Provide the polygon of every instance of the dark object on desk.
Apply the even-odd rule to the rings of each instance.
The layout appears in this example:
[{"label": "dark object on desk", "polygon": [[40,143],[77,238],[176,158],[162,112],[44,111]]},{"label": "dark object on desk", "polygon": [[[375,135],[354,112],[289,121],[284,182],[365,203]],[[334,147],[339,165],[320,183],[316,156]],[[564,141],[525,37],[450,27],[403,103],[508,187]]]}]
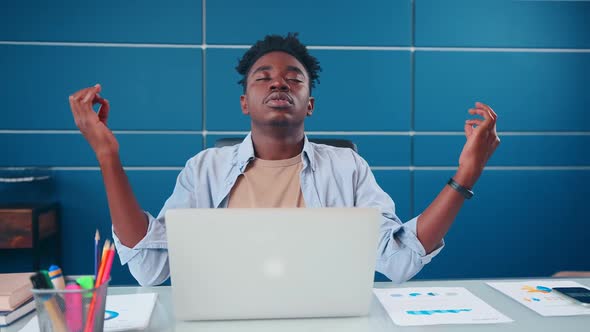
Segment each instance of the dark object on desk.
[{"label": "dark object on desk", "polygon": [[574,302],[583,306],[590,307],[590,289],[582,287],[555,287],[551,289],[560,294],[564,297]]},{"label": "dark object on desk", "polygon": [[[38,204],[30,203],[24,203],[22,204],[16,204],[0,205],[0,250],[4,254],[11,254],[21,256],[27,255],[32,256],[32,262],[23,270],[28,271],[40,269],[42,256],[45,254],[50,254],[50,263],[61,265],[61,240],[59,222],[59,203],[53,203]],[[2,264],[0,272],[8,272],[9,264]]]},{"label": "dark object on desk", "polygon": [[[358,153],[358,150],[356,144],[349,140],[345,139],[321,138],[309,138],[309,141],[314,143],[330,145],[331,146],[349,148]],[[238,144],[242,142],[244,138],[234,137],[228,138],[222,138],[215,141],[215,147],[232,146]]]}]

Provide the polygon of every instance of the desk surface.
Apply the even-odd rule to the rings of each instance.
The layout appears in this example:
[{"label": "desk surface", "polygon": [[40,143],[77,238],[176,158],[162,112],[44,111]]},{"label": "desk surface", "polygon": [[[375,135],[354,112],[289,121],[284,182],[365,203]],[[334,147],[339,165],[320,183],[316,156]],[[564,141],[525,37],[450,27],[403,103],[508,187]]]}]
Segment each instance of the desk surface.
[{"label": "desk surface", "polygon": [[[502,313],[515,321],[511,323],[480,325],[446,325],[411,327],[398,326],[393,323],[377,299],[373,297],[369,315],[364,317],[297,319],[251,320],[229,321],[202,321],[190,322],[176,321],[173,314],[171,288],[167,286],[159,287],[109,287],[109,294],[158,293],[158,298],[148,331],[279,331],[283,332],[296,331],[333,331],[337,332],[358,331],[469,331],[546,331],[586,331],[590,325],[590,315],[582,316],[558,317],[543,317],[496,290],[485,284],[489,281],[518,281],[518,279],[483,280],[449,280],[415,281],[404,283],[398,287],[464,287]],[[17,332],[34,316],[30,314],[7,328],[0,330],[7,332]],[[590,288],[590,278],[566,278],[558,280],[574,280]],[[375,287],[379,288],[396,287],[396,285],[389,283],[376,283]]]}]

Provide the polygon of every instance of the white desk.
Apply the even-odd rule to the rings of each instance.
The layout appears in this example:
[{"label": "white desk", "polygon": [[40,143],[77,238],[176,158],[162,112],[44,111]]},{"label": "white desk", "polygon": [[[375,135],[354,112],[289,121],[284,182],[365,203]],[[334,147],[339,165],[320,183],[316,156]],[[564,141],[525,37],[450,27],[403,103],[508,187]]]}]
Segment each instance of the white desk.
[{"label": "white desk", "polygon": [[[332,331],[336,332],[359,331],[470,331],[517,331],[521,332],[530,331],[556,331],[560,332],[573,331],[590,331],[590,315],[565,317],[543,317],[489,286],[484,283],[493,280],[438,280],[434,281],[416,281],[404,283],[398,287],[464,287],[496,309],[515,321],[510,323],[483,325],[447,325],[412,327],[395,326],[375,296],[371,304],[370,315],[363,317],[299,319],[251,320],[229,321],[203,321],[191,322],[175,321],[173,314],[171,291],[171,287],[109,287],[109,294],[125,294],[151,292],[155,292],[159,294],[150,325],[149,331],[247,331],[273,332],[278,331],[284,332],[295,331]],[[16,323],[0,331],[15,332],[27,323],[33,315],[31,314]],[[563,280],[574,280],[590,288],[590,278],[568,278]],[[375,287],[382,288],[396,286],[389,283],[376,283]],[[508,279],[503,281],[515,280],[519,279]]]}]

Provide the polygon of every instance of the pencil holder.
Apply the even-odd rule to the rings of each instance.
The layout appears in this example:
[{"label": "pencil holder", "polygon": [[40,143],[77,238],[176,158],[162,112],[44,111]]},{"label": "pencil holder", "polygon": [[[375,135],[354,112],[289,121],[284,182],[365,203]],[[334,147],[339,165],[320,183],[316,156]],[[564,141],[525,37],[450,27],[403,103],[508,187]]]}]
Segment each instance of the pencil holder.
[{"label": "pencil holder", "polygon": [[58,289],[32,289],[35,301],[40,332],[99,332],[103,331],[105,312],[106,297],[110,278],[96,288],[84,289],[76,286],[76,281],[80,276],[65,277],[66,282],[69,286],[62,290]]}]

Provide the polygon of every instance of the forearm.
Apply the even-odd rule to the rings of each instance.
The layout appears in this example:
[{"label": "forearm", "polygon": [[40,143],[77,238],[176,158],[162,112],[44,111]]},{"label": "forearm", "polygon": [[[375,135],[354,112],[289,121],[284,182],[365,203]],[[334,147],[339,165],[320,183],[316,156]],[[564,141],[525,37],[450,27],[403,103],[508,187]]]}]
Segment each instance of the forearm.
[{"label": "forearm", "polygon": [[[459,167],[453,178],[458,184],[468,189],[472,188],[481,174],[487,162],[501,141],[496,132],[496,125],[497,115],[489,106],[482,103],[476,102],[475,107],[469,110],[469,114],[482,116],[485,120],[477,119],[467,120],[464,127],[467,140],[459,158]],[[431,252],[442,239],[449,229],[457,215],[465,199],[462,194],[449,186],[445,187],[418,219],[417,228],[417,235],[426,251]]]},{"label": "forearm", "polygon": [[[92,148],[99,162],[103,177],[113,226],[118,237],[125,246],[133,247],[147,234],[147,219],[136,200],[119,158],[119,146],[115,137],[106,125],[110,108],[108,100],[98,96],[101,89],[100,83],[94,86],[80,90],[69,97],[70,106],[77,126]],[[92,108],[94,104],[101,104],[97,114]]]},{"label": "forearm", "polygon": [[127,177],[124,171],[118,154],[114,153],[109,156],[100,156],[99,161],[101,170],[106,191],[109,208],[112,221],[113,227],[122,244],[131,248],[135,246],[146,235],[148,226],[147,218],[137,201]]},{"label": "forearm", "polygon": [[[433,251],[443,238],[448,231],[456,217],[464,202],[465,198],[458,192],[446,184],[445,186],[435,199],[420,216],[417,223],[417,236],[428,254]],[[472,188],[478,175],[474,174],[469,174],[461,169],[459,169],[452,178],[461,185],[467,188]]]}]

